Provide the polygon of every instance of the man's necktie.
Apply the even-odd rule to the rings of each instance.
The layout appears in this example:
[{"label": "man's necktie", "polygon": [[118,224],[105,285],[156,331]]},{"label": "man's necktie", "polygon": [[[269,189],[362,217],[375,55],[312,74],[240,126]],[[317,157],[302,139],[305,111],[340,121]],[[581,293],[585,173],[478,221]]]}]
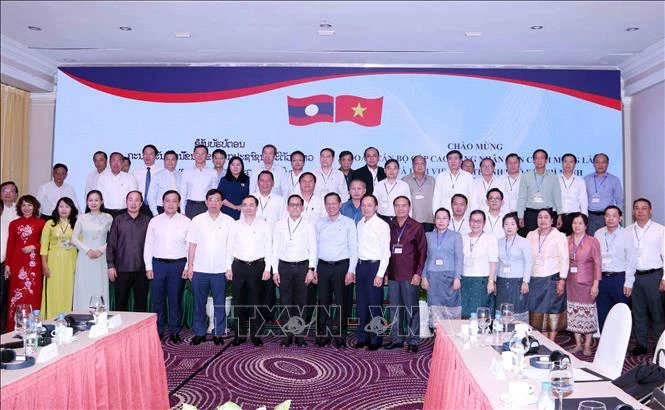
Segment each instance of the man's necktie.
[{"label": "man's necktie", "polygon": [[147,205],[148,201],[148,198],[149,188],[151,180],[151,172],[150,167],[147,167],[147,171],[145,181],[145,196],[144,201]]}]

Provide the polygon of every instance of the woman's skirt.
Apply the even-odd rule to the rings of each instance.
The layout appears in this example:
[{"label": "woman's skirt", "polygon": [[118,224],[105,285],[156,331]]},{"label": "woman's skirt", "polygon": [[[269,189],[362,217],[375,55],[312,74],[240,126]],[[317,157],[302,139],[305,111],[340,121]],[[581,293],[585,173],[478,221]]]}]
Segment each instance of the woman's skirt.
[{"label": "woman's skirt", "polygon": [[557,283],[559,279],[559,274],[558,273],[545,277],[531,277],[530,283],[529,302],[529,322],[534,329],[543,332],[554,332],[566,329],[566,324],[567,318],[566,311],[567,307],[566,302],[566,292],[565,287],[562,296],[557,295],[556,290]]},{"label": "woman's skirt", "polygon": [[590,296],[591,284],[584,284],[576,282],[576,274],[570,272],[567,282],[567,307],[568,323],[567,330],[576,333],[584,334],[595,333],[597,330],[597,311],[594,299]]},{"label": "woman's skirt", "polygon": [[427,292],[427,300],[430,312],[429,326],[434,328],[434,324],[443,319],[452,319],[456,320],[461,318],[461,305],[460,290],[453,290],[453,285],[455,273],[451,271],[428,271],[429,288]]},{"label": "woman's skirt", "polygon": [[488,294],[487,289],[488,277],[463,277],[461,279],[461,300],[462,310],[461,315],[464,320],[469,317],[471,313],[475,313],[478,307],[489,307],[491,316],[494,317],[495,298],[494,294]]},{"label": "woman's skirt", "polygon": [[529,294],[521,294],[522,278],[506,278],[498,277],[496,283],[496,308],[499,309],[502,303],[510,303],[514,305],[514,320],[526,322],[528,321],[528,313],[529,309],[528,300]]}]

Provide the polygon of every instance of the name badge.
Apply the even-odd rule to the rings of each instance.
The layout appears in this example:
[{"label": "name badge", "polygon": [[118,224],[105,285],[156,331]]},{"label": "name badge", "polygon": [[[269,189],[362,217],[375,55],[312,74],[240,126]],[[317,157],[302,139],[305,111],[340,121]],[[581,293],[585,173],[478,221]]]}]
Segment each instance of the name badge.
[{"label": "name badge", "polygon": [[70,249],[72,246],[71,242],[66,240],[63,240],[59,242],[59,246],[63,249]]},{"label": "name badge", "polygon": [[578,271],[578,267],[576,266],[571,266],[570,269],[570,273],[577,273]]},{"label": "name badge", "polygon": [[602,260],[602,264],[605,265],[612,263],[612,258],[610,257],[603,257]]},{"label": "name badge", "polygon": [[393,254],[397,254],[395,255],[402,254],[403,252],[403,245],[401,244],[393,244]]},{"label": "name badge", "polygon": [[601,197],[597,195],[593,195],[591,199],[591,202],[594,203],[600,203]]},{"label": "name badge", "polygon": [[444,260],[442,259],[435,259],[435,265],[438,266],[443,266],[444,264]]},{"label": "name badge", "polygon": [[534,195],[533,201],[536,203],[542,203],[544,202],[544,198],[543,198],[542,194],[538,193]]},{"label": "name badge", "polygon": [[425,198],[424,195],[420,194],[416,194],[415,197],[416,200],[421,200]]}]

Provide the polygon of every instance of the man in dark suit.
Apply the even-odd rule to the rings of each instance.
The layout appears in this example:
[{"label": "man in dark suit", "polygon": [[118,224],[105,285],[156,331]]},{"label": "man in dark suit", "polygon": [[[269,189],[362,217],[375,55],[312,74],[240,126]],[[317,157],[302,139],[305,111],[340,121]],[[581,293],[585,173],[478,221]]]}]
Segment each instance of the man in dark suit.
[{"label": "man in dark suit", "polygon": [[386,178],[386,175],[384,169],[378,165],[380,155],[378,149],[374,147],[368,147],[364,152],[364,157],[366,165],[358,169],[353,171],[353,175],[351,179],[362,179],[366,184],[366,194],[370,196],[373,192],[374,183],[382,180]]}]

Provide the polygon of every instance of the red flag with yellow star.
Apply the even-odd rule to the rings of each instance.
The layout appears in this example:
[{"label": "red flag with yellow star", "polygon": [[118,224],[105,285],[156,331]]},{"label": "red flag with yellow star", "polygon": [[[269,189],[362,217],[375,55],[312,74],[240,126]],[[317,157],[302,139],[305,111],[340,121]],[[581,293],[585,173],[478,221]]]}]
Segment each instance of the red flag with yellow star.
[{"label": "red flag with yellow star", "polygon": [[336,97],[335,108],[335,122],[349,121],[354,122],[360,125],[371,127],[380,125],[381,121],[383,97],[375,98],[364,98],[351,95],[342,95]]}]

